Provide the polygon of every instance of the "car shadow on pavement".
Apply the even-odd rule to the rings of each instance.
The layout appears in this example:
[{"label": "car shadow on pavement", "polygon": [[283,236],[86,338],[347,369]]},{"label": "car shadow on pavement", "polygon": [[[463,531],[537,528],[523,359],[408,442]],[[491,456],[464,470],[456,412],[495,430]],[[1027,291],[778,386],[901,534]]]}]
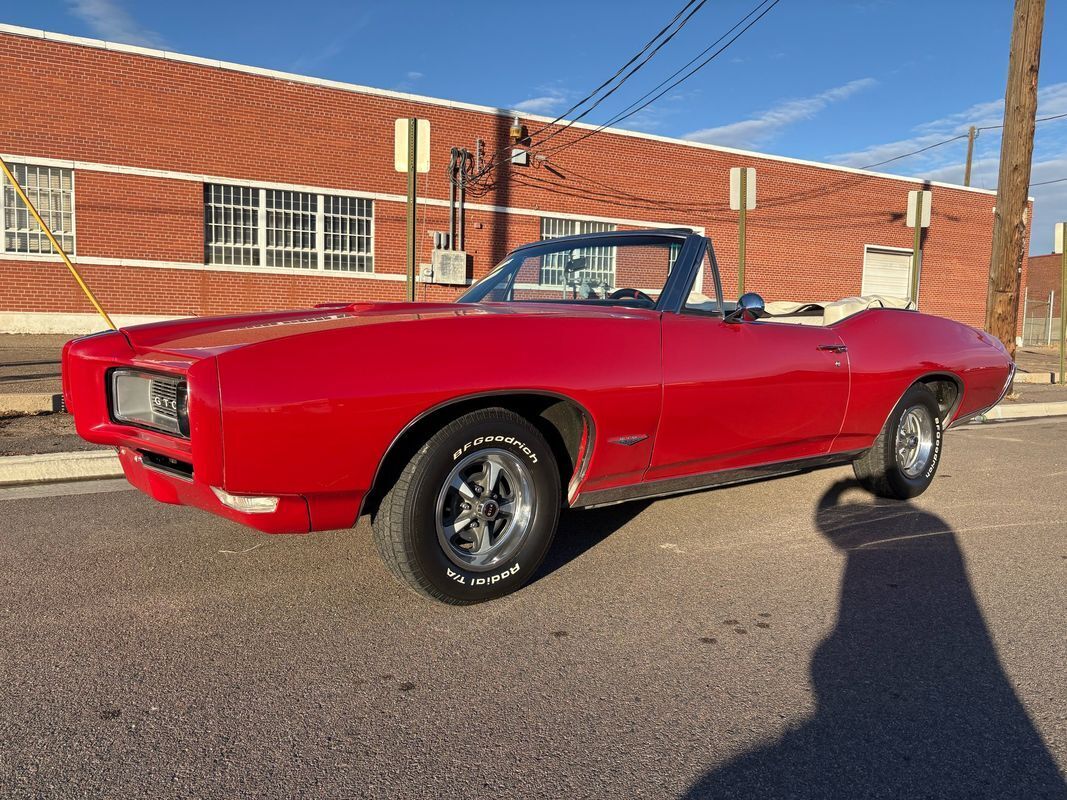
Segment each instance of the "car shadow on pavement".
[{"label": "car shadow on pavement", "polygon": [[907,503],[844,503],[843,495],[858,484],[841,480],[822,496],[815,516],[818,529],[846,558],[836,627],[815,651],[810,668],[816,707],[812,717],[777,740],[713,769],[697,781],[685,796],[692,798],[948,798],[1067,797],[1067,784],[1003,670],[971,586],[955,532],[942,519]]},{"label": "car shadow on pavement", "polygon": [[631,521],[650,505],[652,501],[636,501],[595,509],[562,510],[556,535],[547,555],[532,582],[536,582],[579,557]]}]

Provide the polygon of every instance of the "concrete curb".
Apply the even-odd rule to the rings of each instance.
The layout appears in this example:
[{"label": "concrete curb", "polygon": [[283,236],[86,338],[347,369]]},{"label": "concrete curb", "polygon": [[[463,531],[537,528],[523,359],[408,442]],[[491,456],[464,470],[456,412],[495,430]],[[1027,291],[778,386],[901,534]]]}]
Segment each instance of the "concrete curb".
[{"label": "concrete curb", "polygon": [[1056,383],[1056,374],[1052,372],[1021,372],[1017,371],[1014,377],[1014,383],[1046,385]]},{"label": "concrete curb", "polygon": [[0,414],[31,414],[59,412],[64,410],[62,394],[44,393],[8,394],[0,394]]},{"label": "concrete curb", "polygon": [[112,450],[81,452],[65,452],[33,455],[0,457],[0,485],[7,485],[121,477],[123,473],[117,454]]},{"label": "concrete curb", "polygon": [[1032,418],[1067,415],[1067,400],[1057,402],[1029,403],[1003,403],[993,408],[979,419],[983,421]]}]

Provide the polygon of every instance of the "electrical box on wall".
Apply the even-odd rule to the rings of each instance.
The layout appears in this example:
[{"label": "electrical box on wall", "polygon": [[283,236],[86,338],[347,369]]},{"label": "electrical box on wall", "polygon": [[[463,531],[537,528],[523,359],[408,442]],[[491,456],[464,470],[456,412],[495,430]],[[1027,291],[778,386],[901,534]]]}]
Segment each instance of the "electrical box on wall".
[{"label": "electrical box on wall", "polygon": [[419,277],[421,282],[450,285],[463,285],[467,283],[467,255],[465,251],[443,250],[434,249],[432,253],[432,264],[422,266]]}]

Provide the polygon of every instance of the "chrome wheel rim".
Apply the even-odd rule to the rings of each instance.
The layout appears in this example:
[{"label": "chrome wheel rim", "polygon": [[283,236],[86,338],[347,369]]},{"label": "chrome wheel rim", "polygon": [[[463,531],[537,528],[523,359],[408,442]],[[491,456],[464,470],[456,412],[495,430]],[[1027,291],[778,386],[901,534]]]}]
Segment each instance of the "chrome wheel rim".
[{"label": "chrome wheel rim", "polygon": [[467,455],[452,468],[437,497],[435,518],[439,542],[448,558],[462,568],[475,571],[489,571],[509,561],[520,549],[529,532],[533,515],[535,496],[532,474],[526,464],[510,451],[493,448]]},{"label": "chrome wheel rim", "polygon": [[934,420],[929,410],[924,405],[916,405],[905,410],[901,416],[897,429],[896,442],[896,453],[897,465],[903,474],[909,478],[917,478],[929,464],[933,452],[934,442]]}]

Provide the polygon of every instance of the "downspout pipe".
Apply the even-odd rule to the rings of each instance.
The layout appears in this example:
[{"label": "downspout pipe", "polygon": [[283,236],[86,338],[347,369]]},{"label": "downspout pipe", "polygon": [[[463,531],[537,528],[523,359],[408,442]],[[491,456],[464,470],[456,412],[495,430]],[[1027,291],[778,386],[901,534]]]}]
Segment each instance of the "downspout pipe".
[{"label": "downspout pipe", "polygon": [[457,158],[460,152],[458,148],[452,146],[450,156],[450,161],[448,170],[449,184],[449,218],[448,241],[447,247],[450,249],[455,249],[456,234],[456,202]]}]

